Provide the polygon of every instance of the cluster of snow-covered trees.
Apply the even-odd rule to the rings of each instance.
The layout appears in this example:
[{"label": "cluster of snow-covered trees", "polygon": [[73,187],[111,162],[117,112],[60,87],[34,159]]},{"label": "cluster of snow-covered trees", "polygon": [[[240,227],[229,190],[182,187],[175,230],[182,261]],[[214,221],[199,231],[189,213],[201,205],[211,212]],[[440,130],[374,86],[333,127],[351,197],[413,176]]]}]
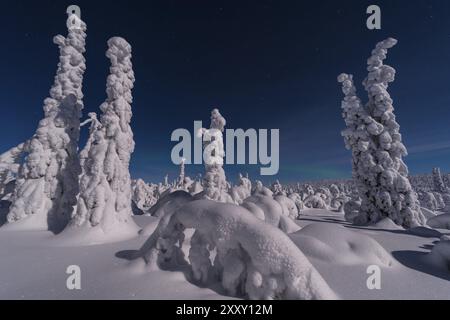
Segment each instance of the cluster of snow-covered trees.
[{"label": "cluster of snow-covered trees", "polygon": [[[100,107],[102,114],[99,121],[95,113],[89,114],[89,119],[81,124],[83,101],[82,85],[86,64],[84,56],[86,41],[86,25],[75,13],[68,16],[68,36],[54,36],[54,43],[58,45],[60,54],[55,80],[50,92],[50,96],[44,102],[44,117],[40,122],[37,130],[31,139],[4,154],[0,159],[1,165],[1,184],[3,193],[7,183],[14,177],[14,189],[9,198],[11,204],[7,217],[8,227],[23,229],[43,229],[58,233],[68,228],[86,226],[93,228],[99,226],[106,235],[112,226],[120,222],[132,224],[131,193],[131,181],[128,167],[134,144],[130,123],[132,114],[131,107],[134,76],[131,61],[131,47],[124,39],[117,37],[111,38],[108,42],[107,56],[111,62],[110,74],[107,80],[107,100]],[[80,127],[90,122],[90,132],[88,140],[83,150],[79,152]]]},{"label": "cluster of snow-covered trees", "polygon": [[[287,235],[301,229],[296,222],[305,210],[318,209],[344,213],[349,222],[367,225],[388,218],[399,225],[409,228],[424,225],[441,226],[448,221],[437,215],[438,211],[450,210],[450,196],[448,184],[438,168],[433,169],[431,176],[408,178],[408,169],[402,158],[407,154],[394,114],[393,101],[387,90],[395,75],[394,68],[383,64],[388,50],[398,42],[391,38],[377,44],[368,61],[368,75],[363,83],[369,99],[365,105],[357,95],[352,75],[342,74],[338,77],[344,96],[342,104],[343,116],[347,127],[342,133],[346,146],[352,153],[353,179],[346,181],[325,181],[283,186],[278,179],[268,188],[259,180],[253,181],[247,176],[239,175],[236,186],[228,181],[223,167],[225,154],[223,136],[226,121],[217,107],[211,111],[211,126],[196,133],[202,138],[205,158],[205,173],[201,179],[191,179],[182,160],[179,176],[171,183],[167,175],[161,184],[149,184],[140,179],[132,180],[129,171],[130,159],[135,147],[131,126],[134,77],[131,46],[124,38],[114,37],[109,40],[106,55],[111,64],[106,86],[106,100],[100,107],[101,115],[90,113],[87,120],[81,123],[83,104],[82,84],[85,69],[86,24],[73,14],[69,19],[78,19],[77,27],[69,27],[67,37],[56,36],[53,41],[59,46],[60,58],[54,84],[44,104],[44,116],[32,138],[0,156],[0,183],[1,199],[10,201],[6,228],[43,229],[58,233],[86,236],[88,244],[120,239],[138,235],[139,227],[134,223],[133,214],[147,214],[158,218],[158,227],[149,234],[143,229],[141,234],[150,236],[139,252],[149,267],[172,268],[188,262],[195,281],[207,282],[215,278],[230,295],[258,299],[288,298],[303,299],[334,299],[335,294],[299,248]],[[182,249],[186,237],[185,229],[194,229],[187,262]],[[79,151],[80,128],[89,125],[89,136],[84,147]]]}]

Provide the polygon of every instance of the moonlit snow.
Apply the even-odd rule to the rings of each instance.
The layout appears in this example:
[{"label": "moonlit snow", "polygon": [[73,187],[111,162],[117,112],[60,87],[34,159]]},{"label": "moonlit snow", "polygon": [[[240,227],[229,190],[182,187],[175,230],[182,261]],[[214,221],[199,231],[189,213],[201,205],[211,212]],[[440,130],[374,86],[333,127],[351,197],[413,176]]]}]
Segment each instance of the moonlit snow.
[{"label": "moonlit snow", "polygon": [[[287,184],[275,179],[268,186],[248,174],[231,177],[225,171],[223,133],[227,119],[234,116],[218,108],[211,108],[210,127],[199,131],[206,157],[203,178],[191,178],[188,166],[182,160],[177,178],[166,176],[164,180],[148,182],[139,177],[133,180],[129,169],[134,149],[132,110],[135,77],[132,62],[132,45],[119,36],[108,39],[106,56],[111,64],[106,82],[106,99],[97,112],[83,115],[83,76],[86,69],[85,52],[86,24],[73,15],[78,27],[69,27],[67,37],[57,36],[53,40],[60,50],[59,64],[49,98],[44,100],[44,114],[33,137],[0,155],[0,299],[328,299],[448,299],[450,291],[450,179],[437,168],[430,168],[430,175],[410,177],[404,158],[407,154],[388,89],[395,76],[395,69],[384,64],[388,52],[398,41],[390,38],[377,44],[368,61],[368,76],[362,83],[369,97],[366,103],[359,99],[353,75],[341,74],[338,78],[344,94],[342,105],[345,128],[342,133],[353,167],[353,179]],[[74,264],[81,269],[83,290],[68,290],[66,270]],[[89,139],[82,145],[79,140],[80,130],[86,130]],[[379,288],[369,285],[379,271]]]}]

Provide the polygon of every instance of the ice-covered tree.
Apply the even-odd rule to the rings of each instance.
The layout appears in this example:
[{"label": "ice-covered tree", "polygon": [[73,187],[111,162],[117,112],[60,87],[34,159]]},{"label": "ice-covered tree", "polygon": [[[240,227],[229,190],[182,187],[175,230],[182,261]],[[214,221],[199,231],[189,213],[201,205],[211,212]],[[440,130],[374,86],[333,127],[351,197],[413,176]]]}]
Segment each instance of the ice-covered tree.
[{"label": "ice-covered tree", "polygon": [[132,100],[132,89],[135,81],[131,58],[131,47],[124,38],[114,37],[108,41],[108,49],[106,55],[111,60],[111,65],[106,87],[107,99],[100,107],[102,113],[99,124],[93,117],[89,141],[82,153],[83,157],[83,172],[80,178],[80,194],[78,200],[76,213],[69,227],[76,227],[85,226],[91,228],[98,227],[106,234],[126,229],[133,230],[135,226],[132,220],[132,208],[131,204],[132,194],[129,167],[130,158],[135,146],[133,135],[130,125],[132,114],[131,106]]},{"label": "ice-covered tree", "polygon": [[78,155],[78,146],[81,111],[83,107],[83,97],[82,88],[83,76],[86,68],[83,53],[85,52],[86,24],[75,15],[70,15],[69,20],[77,22],[69,27],[67,38],[61,35],[54,37],[54,43],[59,46],[60,55],[58,67],[54,83],[50,91],[50,97],[45,99],[43,108],[45,116],[40,122],[35,134],[26,144],[24,149],[26,154],[25,160],[20,169],[10,211],[7,218],[9,223],[18,221],[33,215],[34,221],[29,223],[27,227],[40,229],[44,228],[57,232],[63,229],[70,219],[79,189],[78,184],[78,177],[81,170]]},{"label": "ice-covered tree", "polygon": [[362,201],[359,214],[355,223],[375,223],[386,217],[390,218],[396,223],[405,227],[412,227],[425,224],[425,219],[421,212],[417,197],[408,179],[408,169],[402,159],[408,153],[402,142],[402,138],[399,132],[400,127],[394,115],[393,101],[387,90],[389,83],[393,82],[395,77],[395,70],[391,67],[383,64],[388,50],[397,44],[397,40],[390,38],[377,44],[376,48],[372,51],[372,55],[368,60],[368,75],[363,83],[368,95],[368,103],[364,106],[356,93],[356,89],[351,75],[341,74],[338,78],[345,96],[342,103],[343,115],[348,128],[342,132],[347,148],[352,151],[353,175]]},{"label": "ice-covered tree", "polygon": [[440,168],[433,168],[432,171],[432,175],[433,181],[434,191],[441,193],[443,193],[448,192],[448,191],[443,181],[441,173]]},{"label": "ice-covered tree", "polygon": [[223,168],[225,154],[223,140],[223,133],[226,122],[225,118],[220,113],[218,109],[213,109],[211,113],[211,120],[210,129],[200,129],[199,136],[203,137],[204,147],[205,175],[203,179],[204,194],[204,198],[221,202],[232,202],[231,197],[227,194],[228,186]]}]

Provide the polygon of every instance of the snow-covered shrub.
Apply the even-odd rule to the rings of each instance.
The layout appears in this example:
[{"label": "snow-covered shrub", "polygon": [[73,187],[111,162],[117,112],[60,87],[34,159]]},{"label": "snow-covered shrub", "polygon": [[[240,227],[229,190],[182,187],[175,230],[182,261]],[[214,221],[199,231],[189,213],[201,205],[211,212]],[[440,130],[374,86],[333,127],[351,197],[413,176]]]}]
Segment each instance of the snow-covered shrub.
[{"label": "snow-covered shrub", "polygon": [[316,195],[320,196],[324,201],[327,206],[330,206],[332,198],[333,198],[331,193],[329,189],[325,187],[321,187],[316,190]]},{"label": "snow-covered shrub", "polygon": [[15,180],[17,176],[20,165],[20,163],[24,150],[24,145],[23,143],[15,147],[0,155],[0,200],[6,198],[4,197],[10,194],[15,190],[8,190],[10,185],[14,181],[13,185],[15,186]]},{"label": "snow-covered shrub", "polygon": [[361,205],[361,201],[359,200],[350,200],[344,204],[344,208],[343,208],[345,215],[345,219],[346,221],[351,223],[360,224],[359,220],[358,222],[358,218],[360,215]]},{"label": "snow-covered shrub", "polygon": [[427,221],[427,225],[433,228],[440,229],[449,229],[450,231],[450,214],[448,213],[444,213],[446,214],[442,214],[432,217]]},{"label": "snow-covered shrub", "polygon": [[242,174],[239,174],[239,184],[236,186],[232,187],[229,191],[230,194],[232,199],[233,199],[234,203],[240,205],[247,198],[251,195],[252,186],[251,181],[247,178],[242,176]]},{"label": "snow-covered shrub", "polygon": [[434,192],[432,193],[435,198],[437,206],[437,209],[443,209],[445,207],[445,203],[443,198],[443,194],[436,192]]},{"label": "snow-covered shrub", "polygon": [[132,189],[133,193],[132,196],[132,200],[140,210],[142,210],[145,214],[152,206],[156,204],[157,199],[154,193],[155,191],[153,187],[146,183],[141,179],[136,180],[132,181]]},{"label": "snow-covered shrub", "polygon": [[157,203],[148,210],[148,214],[155,217],[163,217],[164,215],[173,213],[176,209],[180,207],[186,203],[194,200],[192,195],[182,190],[178,190],[164,196],[157,201]]},{"label": "snow-covered shrub", "polygon": [[67,37],[59,35],[54,38],[54,43],[59,46],[60,55],[58,67],[53,86],[50,91],[50,97],[45,99],[43,108],[45,116],[40,122],[35,134],[25,145],[24,150],[26,154],[24,162],[20,168],[10,211],[8,215],[8,222],[15,222],[34,215],[33,222],[28,223],[27,228],[40,229],[48,229],[58,233],[66,226],[70,219],[79,189],[78,178],[81,170],[78,154],[78,147],[81,111],[83,107],[83,97],[82,88],[83,76],[86,68],[83,53],[85,52],[86,24],[75,15],[70,15],[69,20],[75,19],[79,20],[76,28],[69,28]]},{"label": "snow-covered shrub", "polygon": [[304,210],[304,204],[301,197],[298,193],[294,192],[292,193],[290,193],[288,197],[292,200],[294,201],[294,202],[297,207],[298,212],[300,213],[301,210]]},{"label": "snow-covered shrub", "polygon": [[433,211],[436,211],[438,208],[438,203],[436,199],[436,198],[432,192],[422,192],[420,193],[419,194],[419,199],[421,206]]},{"label": "snow-covered shrub", "polygon": [[100,125],[93,122],[91,126],[91,135],[92,143],[87,145],[83,153],[88,155],[83,164],[83,172],[80,178],[80,192],[76,212],[69,227],[76,227],[99,228],[105,234],[113,234],[117,229],[128,230],[133,235],[137,228],[132,219],[132,210],[131,203],[132,199],[131,180],[129,170],[130,158],[135,146],[133,135],[130,125],[132,114],[131,106],[132,100],[132,89],[135,81],[131,59],[131,47],[124,38],[115,37],[108,40],[108,49],[106,55],[111,60],[111,65],[106,87],[107,99],[100,107],[102,112]]},{"label": "snow-covered shrub", "polygon": [[443,239],[434,246],[430,253],[427,257],[428,262],[429,261],[432,266],[439,268],[447,272],[449,272],[450,270],[449,265],[450,267],[450,242],[449,240],[445,240]]},{"label": "snow-covered shrub", "polygon": [[397,224],[406,227],[413,227],[422,225],[426,222],[420,210],[416,194],[412,188],[408,178],[408,170],[402,158],[408,154],[402,142],[402,138],[399,132],[400,127],[395,118],[392,100],[387,90],[389,83],[394,81],[396,71],[391,67],[383,64],[388,50],[398,42],[394,39],[390,38],[377,44],[376,48],[372,51],[372,55],[368,60],[368,75],[363,84],[368,94],[368,103],[364,106],[356,94],[356,90],[351,75],[341,74],[338,78],[345,96],[342,103],[343,115],[347,128],[342,132],[347,148],[352,151],[353,169],[353,174],[360,196],[362,200],[359,221],[363,223],[375,223],[388,216]]},{"label": "snow-covered shrub", "polygon": [[314,194],[316,195],[311,195],[307,197],[304,201],[304,203],[305,207],[309,208],[320,209],[327,209],[327,205],[324,199],[321,195],[322,194]]},{"label": "snow-covered shrub", "polygon": [[[239,206],[206,200],[200,200],[189,203],[175,211],[173,215],[162,219],[157,229],[141,250],[148,264],[157,264],[161,267],[173,267],[183,262],[184,255],[181,249],[185,239],[185,230],[192,227],[195,231],[190,243],[189,260],[195,280],[205,283],[215,275],[229,295],[257,299],[333,299],[337,297],[304,255],[284,233],[256,218],[245,209]],[[211,263],[211,252],[216,251],[214,261]]]}]

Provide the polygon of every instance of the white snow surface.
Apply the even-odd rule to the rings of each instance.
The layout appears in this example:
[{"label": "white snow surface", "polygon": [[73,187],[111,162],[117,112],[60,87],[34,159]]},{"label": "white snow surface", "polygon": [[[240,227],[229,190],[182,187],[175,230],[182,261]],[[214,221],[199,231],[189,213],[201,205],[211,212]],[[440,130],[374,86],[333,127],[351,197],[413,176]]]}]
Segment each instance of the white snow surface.
[{"label": "white snow surface", "polygon": [[[120,242],[88,246],[71,245],[66,247],[49,231],[30,231],[12,232],[0,227],[0,256],[4,257],[0,263],[0,299],[235,299],[222,290],[219,285],[200,286],[190,279],[186,270],[166,271],[158,269],[150,270],[142,259],[130,260],[138,255],[138,251],[149,235],[137,235],[132,239]],[[343,214],[325,210],[309,209],[302,212],[301,220],[296,222],[305,228],[297,234],[292,234],[291,238],[299,245],[298,234],[311,238],[313,242],[324,243],[337,251],[331,255],[337,262],[331,262],[327,259],[322,259],[317,248],[301,243],[303,253],[317,270],[335,293],[342,299],[448,299],[450,290],[450,274],[443,266],[443,253],[448,252],[448,244],[442,242],[434,251],[442,258],[434,258],[429,253],[441,236],[450,236],[450,231],[421,228],[410,232],[402,230],[388,230],[384,227],[357,227],[346,223]],[[365,253],[340,244],[334,244],[329,240],[332,236],[326,233],[330,230],[340,235],[339,239],[351,245],[365,238],[364,242],[357,245],[361,248],[374,247],[382,253],[381,257],[389,256],[393,264],[383,264],[378,255],[372,255],[371,260],[366,262],[361,260]],[[375,261],[379,261],[382,272],[381,290],[368,290],[366,285],[367,277],[367,267]],[[74,264],[80,265],[82,274],[82,290],[69,291],[66,287],[67,267]],[[151,233],[159,222],[155,217],[133,216],[136,222]],[[186,244],[182,250],[187,258],[189,255],[190,245]],[[336,257],[340,255],[353,258],[350,262]],[[315,229],[319,232],[312,235],[308,234]]]}]

